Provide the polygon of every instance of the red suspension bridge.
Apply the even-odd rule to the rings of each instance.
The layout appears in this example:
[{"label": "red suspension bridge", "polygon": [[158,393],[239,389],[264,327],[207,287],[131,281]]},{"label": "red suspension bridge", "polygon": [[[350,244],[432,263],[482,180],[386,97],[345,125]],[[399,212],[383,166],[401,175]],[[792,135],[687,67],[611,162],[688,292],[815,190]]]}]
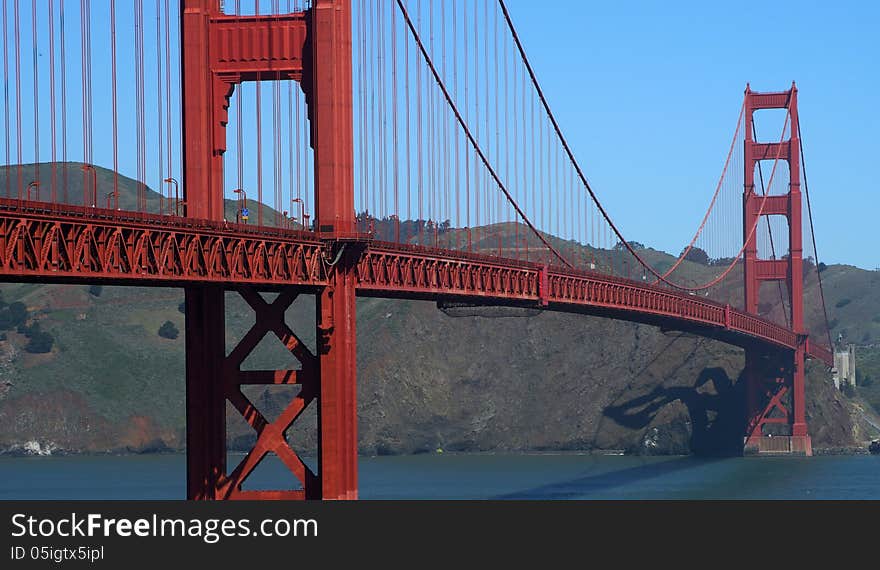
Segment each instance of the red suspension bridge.
[{"label": "red suspension bridge", "polygon": [[[0,280],[184,287],[186,298],[186,349],[188,496],[194,499],[357,498],[357,437],[354,300],[358,296],[418,299],[473,305],[505,305],[598,315],[690,332],[743,347],[746,355],[747,430],[743,445],[753,450],[811,454],[804,400],[805,358],[832,364],[801,144],[796,87],[770,94],[746,89],[720,178],[706,193],[708,210],[678,258],[668,258],[626,239],[603,206],[566,141],[503,1],[355,0],[274,1],[266,14],[258,2],[192,0],[121,3],[53,0],[2,1],[5,165],[0,180]],[[318,469],[313,472],[289,446],[285,435],[309,404],[319,407]],[[241,484],[269,452],[277,455],[301,483],[301,489],[244,491]],[[258,434],[255,446],[236,467],[226,466],[226,402],[231,403]],[[301,365],[295,370],[240,370],[243,361],[268,334],[276,335]],[[300,391],[276,420],[268,421],[241,390],[251,384],[300,386]],[[237,290],[254,311],[255,325],[230,352],[225,345],[225,294]],[[299,295],[315,295],[317,343],[312,351],[286,322],[285,311]],[[757,138],[756,111],[775,108],[786,115],[780,132],[767,142]],[[136,172],[137,196],[128,199],[120,190],[119,172]],[[112,166],[113,177],[99,179],[95,164]],[[816,284],[816,299],[805,299],[805,284]]]}]

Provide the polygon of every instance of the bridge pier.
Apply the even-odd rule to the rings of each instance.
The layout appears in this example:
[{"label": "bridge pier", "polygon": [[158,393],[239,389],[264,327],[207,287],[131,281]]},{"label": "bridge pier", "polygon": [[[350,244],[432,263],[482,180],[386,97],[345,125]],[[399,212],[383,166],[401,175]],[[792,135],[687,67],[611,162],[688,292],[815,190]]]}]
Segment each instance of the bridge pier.
[{"label": "bridge pier", "polygon": [[775,454],[812,455],[811,439],[808,433],[805,415],[805,391],[804,387],[805,347],[803,343],[793,352],[763,353],[755,349],[746,349],[746,365],[745,370],[747,427],[744,442],[744,454]]},{"label": "bridge pier", "polygon": [[[223,286],[201,286],[186,288],[187,482],[187,497],[193,500],[252,499],[357,499],[357,417],[356,408],[354,275],[349,255],[342,251],[331,284],[317,292],[316,312],[317,354],[311,352],[285,322],[284,313],[300,292],[293,288],[285,289],[270,303],[251,287],[237,290],[255,313],[255,324],[227,356],[225,340],[225,291]],[[313,472],[287,443],[286,433],[315,398],[318,405],[318,472]],[[300,370],[240,370],[241,365],[266,334],[275,335],[301,364]],[[226,417],[228,400],[257,434],[255,445],[230,473],[226,467]],[[300,489],[242,490],[242,484],[269,453],[274,453],[299,481]],[[300,385],[300,391],[274,421],[268,421],[240,389],[245,385]]]},{"label": "bridge pier", "polygon": [[225,316],[224,289],[219,286],[186,288],[185,295],[186,402],[187,498],[197,500],[208,500],[216,498],[216,491],[221,476],[226,474],[226,401],[222,381],[222,366],[225,356]]}]

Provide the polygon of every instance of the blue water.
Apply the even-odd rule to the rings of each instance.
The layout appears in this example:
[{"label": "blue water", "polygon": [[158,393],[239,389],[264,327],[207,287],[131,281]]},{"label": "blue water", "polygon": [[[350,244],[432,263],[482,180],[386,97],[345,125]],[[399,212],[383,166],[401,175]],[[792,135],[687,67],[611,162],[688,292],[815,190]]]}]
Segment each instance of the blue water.
[{"label": "blue water", "polygon": [[[359,462],[359,490],[361,499],[784,499],[880,499],[880,456],[843,456],[704,459],[687,457],[648,457],[538,454],[482,455],[437,455],[361,458]],[[185,497],[185,457],[181,455],[46,457],[0,457],[0,500],[19,499],[181,499]],[[290,478],[281,465],[268,464],[252,475],[251,488],[273,488],[287,486]],[[231,466],[241,457],[230,457]]]}]

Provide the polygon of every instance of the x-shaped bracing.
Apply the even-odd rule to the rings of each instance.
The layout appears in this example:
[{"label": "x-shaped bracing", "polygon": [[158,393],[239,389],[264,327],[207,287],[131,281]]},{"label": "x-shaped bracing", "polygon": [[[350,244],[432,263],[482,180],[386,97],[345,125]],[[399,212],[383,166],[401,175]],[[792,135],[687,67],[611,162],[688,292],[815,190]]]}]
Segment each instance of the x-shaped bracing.
[{"label": "x-shaped bracing", "polygon": [[[318,379],[318,359],[285,323],[285,313],[299,294],[289,289],[279,294],[273,302],[269,303],[253,289],[241,289],[239,293],[255,312],[255,323],[224,361],[224,390],[226,398],[257,433],[257,439],[253,447],[235,469],[218,482],[217,498],[230,499],[296,499],[303,498],[319,488],[318,476],[306,465],[287,443],[285,433],[317,395]],[[302,490],[256,491],[243,491],[240,486],[266,456],[270,452],[274,452],[301,483]],[[241,371],[240,366],[268,332],[272,332],[301,364],[300,370],[271,370]],[[300,385],[301,390],[274,421],[270,422],[264,416],[242,392],[241,386],[248,385]]]}]

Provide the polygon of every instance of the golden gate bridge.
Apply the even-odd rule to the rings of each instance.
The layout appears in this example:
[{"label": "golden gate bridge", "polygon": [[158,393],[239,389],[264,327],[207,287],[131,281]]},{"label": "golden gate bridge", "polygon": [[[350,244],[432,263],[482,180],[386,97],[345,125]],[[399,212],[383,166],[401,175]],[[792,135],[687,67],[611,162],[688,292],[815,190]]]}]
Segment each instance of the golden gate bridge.
[{"label": "golden gate bridge", "polygon": [[[181,287],[185,288],[188,492],[191,499],[353,499],[357,497],[356,296],[534,308],[596,315],[685,331],[739,346],[746,350],[746,450],[812,454],[805,415],[804,360],[832,361],[812,224],[795,85],[780,92],[754,92],[747,86],[717,184],[706,196],[707,211],[677,258],[665,261],[626,237],[603,206],[564,136],[504,1],[364,0],[273,1],[265,14],[259,2],[200,0],[110,3],[3,0],[4,167],[0,176],[0,279],[7,282],[72,283]],[[307,466],[287,442],[286,433],[309,405],[319,408],[318,469]],[[242,490],[242,483],[268,454],[276,454],[301,483],[297,489]],[[258,435],[252,450],[230,470],[226,454],[226,402],[231,403]],[[298,385],[300,390],[275,421],[269,421],[241,391],[246,385]],[[300,363],[296,370],[241,370],[242,361],[271,333]],[[254,326],[228,353],[225,338],[225,292],[238,291],[256,315]],[[300,294],[316,296],[316,348],[310,349],[285,320],[285,311]],[[763,109],[780,109],[786,116],[778,138],[758,141],[755,117]],[[121,171],[136,172],[137,195],[130,200],[119,191]],[[805,299],[804,282],[817,281],[817,299]],[[112,167],[113,177],[99,180],[96,163]]]}]

